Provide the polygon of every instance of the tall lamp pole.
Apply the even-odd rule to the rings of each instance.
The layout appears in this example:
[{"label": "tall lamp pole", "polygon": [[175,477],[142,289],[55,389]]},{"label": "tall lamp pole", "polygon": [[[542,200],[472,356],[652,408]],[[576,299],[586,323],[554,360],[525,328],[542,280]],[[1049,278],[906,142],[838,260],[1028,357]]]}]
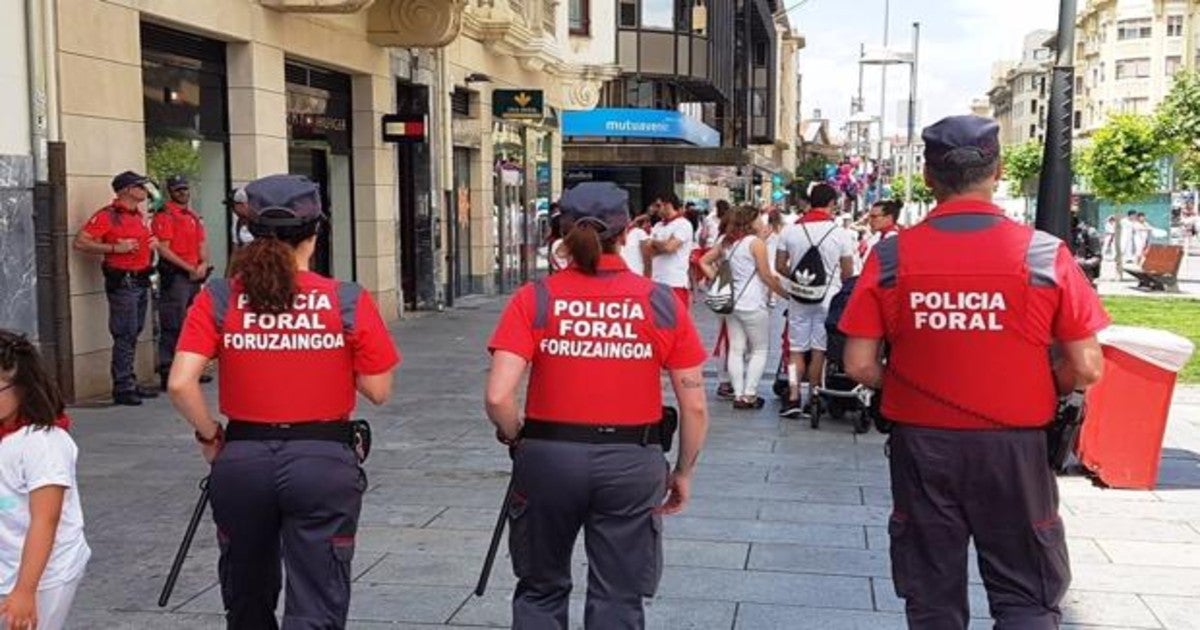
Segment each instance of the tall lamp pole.
[{"label": "tall lamp pole", "polygon": [[914,161],[913,148],[916,124],[916,102],[919,59],[920,22],[913,22],[913,38],[912,61],[910,69],[910,84],[908,108],[906,151],[906,169],[908,179],[905,186],[905,206],[906,212],[912,201],[912,193],[915,165]]},{"label": "tall lamp pole", "polygon": [[[877,170],[877,190],[876,201],[882,199],[884,188],[882,169],[884,157],[884,148],[887,93],[887,65],[883,64],[881,68],[881,102],[879,124],[878,155]],[[890,18],[890,0],[884,0],[885,7],[884,12],[884,24],[883,49],[886,50],[889,44]]]},{"label": "tall lamp pole", "polygon": [[1073,98],[1076,0],[1060,0],[1060,11],[1057,38],[1057,57],[1052,73],[1051,90],[1042,171],[1039,188],[1035,224],[1038,229],[1067,240],[1070,233],[1070,212],[1072,177],[1071,161],[1073,121]]}]

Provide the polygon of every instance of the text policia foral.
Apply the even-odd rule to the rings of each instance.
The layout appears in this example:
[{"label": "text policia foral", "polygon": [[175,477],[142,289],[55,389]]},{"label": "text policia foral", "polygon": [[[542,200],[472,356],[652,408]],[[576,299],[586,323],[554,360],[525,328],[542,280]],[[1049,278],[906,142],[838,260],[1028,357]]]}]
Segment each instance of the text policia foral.
[{"label": "text policia foral", "polygon": [[554,300],[552,310],[556,320],[550,335],[540,341],[540,351],[546,355],[562,357],[606,359],[648,359],[654,354],[651,344],[642,340],[636,329],[646,316],[642,305],[632,300],[619,301]]},{"label": "text policia foral", "polygon": [[346,344],[343,332],[329,332],[321,314],[335,310],[329,295],[314,291],[295,296],[292,312],[277,314],[255,312],[246,310],[249,305],[248,298],[245,294],[238,296],[238,309],[241,313],[243,332],[225,333],[223,337],[225,347],[240,350],[288,351],[293,350],[324,350],[344,348]]},{"label": "text policia foral", "polygon": [[1003,293],[997,292],[948,292],[914,292],[909,294],[909,308],[912,313],[914,329],[960,331],[1004,331],[1000,315],[1008,309]]}]

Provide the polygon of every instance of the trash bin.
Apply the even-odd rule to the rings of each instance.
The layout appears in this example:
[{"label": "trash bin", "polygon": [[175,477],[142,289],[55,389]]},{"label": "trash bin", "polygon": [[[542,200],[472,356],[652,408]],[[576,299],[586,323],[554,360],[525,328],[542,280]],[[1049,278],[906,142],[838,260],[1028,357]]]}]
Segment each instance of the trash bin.
[{"label": "trash bin", "polygon": [[1189,360],[1195,348],[1188,339],[1166,331],[1139,327],[1112,326],[1098,333],[1104,356],[1104,372],[1100,381],[1086,393],[1087,411],[1077,450],[1081,463],[1109,487],[1131,489],[1153,489],[1156,484],[1164,434],[1177,374]]}]

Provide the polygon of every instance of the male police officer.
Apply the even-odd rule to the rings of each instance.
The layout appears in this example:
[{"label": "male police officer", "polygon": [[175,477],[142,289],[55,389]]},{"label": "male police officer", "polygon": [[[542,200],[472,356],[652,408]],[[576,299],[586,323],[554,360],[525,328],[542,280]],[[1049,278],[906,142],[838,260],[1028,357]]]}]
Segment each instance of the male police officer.
[{"label": "male police officer", "polygon": [[[1037,630],[1057,628],[1070,573],[1055,479],[1048,465],[1044,428],[1055,415],[1056,396],[1093,384],[1099,377],[1103,359],[1094,335],[1110,321],[1064,242],[1011,221],[990,200],[1001,175],[998,125],[988,118],[950,117],[924,130],[927,181],[939,202],[926,221],[876,245],[840,324],[850,338],[845,355],[847,372],[862,384],[883,389],[883,414],[896,423],[889,444],[894,511],[889,522],[893,575],[897,594],[905,599],[909,626],[923,630],[964,629],[968,623],[967,582],[967,542],[973,538],[991,610],[998,630]],[[886,368],[878,358],[885,340],[890,350]]]},{"label": "male police officer", "polygon": [[[190,188],[186,177],[176,175],[167,180],[167,187],[170,198],[152,220],[152,229],[157,241],[159,281],[160,290],[158,304],[160,331],[158,365],[162,389],[166,390],[167,380],[179,335],[186,313],[211,267],[208,263],[205,230],[201,219],[190,207]],[[203,375],[200,382],[211,381],[211,376]]]},{"label": "male police officer", "polygon": [[148,178],[131,171],[126,171],[114,177],[111,183],[116,198],[92,215],[75,238],[74,249],[85,253],[103,255],[103,270],[106,294],[109,306],[109,329],[113,339],[111,370],[114,403],[120,405],[142,405],[142,398],[157,397],[156,390],[137,386],[134,368],[137,339],[144,327],[148,308],[151,268],[152,233],[139,206],[148,198]]}]

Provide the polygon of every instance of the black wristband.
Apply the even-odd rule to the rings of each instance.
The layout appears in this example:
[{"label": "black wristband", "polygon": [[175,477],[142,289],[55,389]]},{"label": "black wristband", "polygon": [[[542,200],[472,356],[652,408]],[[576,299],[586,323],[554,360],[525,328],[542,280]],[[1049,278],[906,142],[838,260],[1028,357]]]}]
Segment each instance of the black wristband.
[{"label": "black wristband", "polygon": [[222,442],[224,439],[225,433],[223,425],[217,423],[218,430],[214,436],[210,439],[205,439],[198,430],[194,432],[194,434],[196,441],[205,446],[210,446]]}]

